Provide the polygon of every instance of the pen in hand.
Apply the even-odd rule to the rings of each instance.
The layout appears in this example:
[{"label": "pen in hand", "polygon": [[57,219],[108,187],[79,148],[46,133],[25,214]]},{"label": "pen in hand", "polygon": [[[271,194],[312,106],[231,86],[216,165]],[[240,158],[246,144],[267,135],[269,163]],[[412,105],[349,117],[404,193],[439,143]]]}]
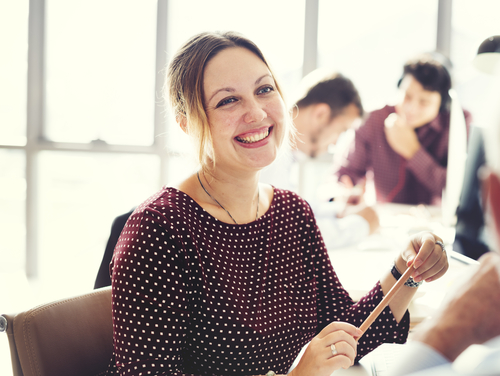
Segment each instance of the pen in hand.
[{"label": "pen in hand", "polygon": [[[399,278],[389,291],[377,306],[370,314],[359,328],[364,334],[366,331],[390,302],[411,275],[414,269],[413,264],[411,264],[404,273],[401,278]],[[361,338],[362,335],[356,339]]]}]

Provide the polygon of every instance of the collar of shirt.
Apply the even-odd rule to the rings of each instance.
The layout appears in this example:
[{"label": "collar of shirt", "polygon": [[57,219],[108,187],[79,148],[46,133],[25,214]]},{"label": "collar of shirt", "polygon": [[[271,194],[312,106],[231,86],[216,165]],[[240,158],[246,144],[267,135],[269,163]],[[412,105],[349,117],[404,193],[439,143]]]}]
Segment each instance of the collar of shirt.
[{"label": "collar of shirt", "polygon": [[445,118],[446,114],[440,112],[435,119],[434,119],[430,122],[420,127],[416,130],[419,139],[425,138],[429,133],[438,133],[436,134],[442,133],[444,129],[443,122]]}]

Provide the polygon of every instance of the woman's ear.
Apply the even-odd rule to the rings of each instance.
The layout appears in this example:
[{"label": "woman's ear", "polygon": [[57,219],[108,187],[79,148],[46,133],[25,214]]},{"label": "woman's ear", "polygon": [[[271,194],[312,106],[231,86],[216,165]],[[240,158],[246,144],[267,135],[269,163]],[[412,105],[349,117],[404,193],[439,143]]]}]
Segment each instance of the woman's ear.
[{"label": "woman's ear", "polygon": [[189,135],[188,131],[187,122],[186,116],[182,115],[177,115],[176,120],[176,121],[180,126],[183,131],[187,134]]}]

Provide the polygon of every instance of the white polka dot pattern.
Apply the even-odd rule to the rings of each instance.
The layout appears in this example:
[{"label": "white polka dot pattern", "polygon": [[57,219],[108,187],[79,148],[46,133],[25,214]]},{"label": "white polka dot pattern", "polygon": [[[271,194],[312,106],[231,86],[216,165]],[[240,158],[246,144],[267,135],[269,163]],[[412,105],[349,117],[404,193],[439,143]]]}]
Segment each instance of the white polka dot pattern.
[{"label": "white polka dot pattern", "polygon": [[[173,188],[165,188],[136,209],[122,232],[110,267],[112,271],[112,299],[114,338],[114,357],[107,374],[134,375],[258,375],[273,369],[276,373],[286,373],[303,346],[330,321],[346,321],[358,326],[383,297],[379,284],[359,303],[354,304],[340,283],[332,267],[310,208],[306,202],[292,192],[275,189],[272,205],[262,217],[252,223],[241,225],[223,223],[206,212],[187,195]],[[409,325],[408,313],[398,326],[388,307],[362,339],[358,349],[358,359],[383,342],[405,342]]]}]

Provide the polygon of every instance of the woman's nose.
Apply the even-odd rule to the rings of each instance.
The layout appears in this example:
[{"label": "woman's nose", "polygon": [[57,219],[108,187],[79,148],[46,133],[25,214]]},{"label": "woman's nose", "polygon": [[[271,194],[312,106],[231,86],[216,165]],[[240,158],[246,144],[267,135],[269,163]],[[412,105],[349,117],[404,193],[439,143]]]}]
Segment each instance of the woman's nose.
[{"label": "woman's nose", "polygon": [[246,112],[244,116],[244,121],[247,123],[257,123],[263,121],[266,117],[267,119],[267,113],[261,105],[256,101],[251,101],[246,107]]}]

